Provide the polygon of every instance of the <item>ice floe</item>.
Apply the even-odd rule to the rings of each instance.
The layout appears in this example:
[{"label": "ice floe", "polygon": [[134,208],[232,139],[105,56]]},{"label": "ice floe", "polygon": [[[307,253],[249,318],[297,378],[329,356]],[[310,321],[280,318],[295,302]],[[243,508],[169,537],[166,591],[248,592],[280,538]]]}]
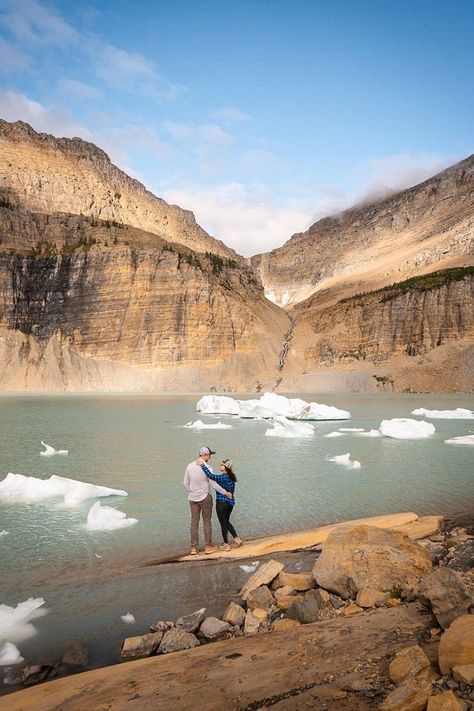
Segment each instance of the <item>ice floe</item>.
[{"label": "ice floe", "polygon": [[467,445],[474,446],[474,434],[470,434],[468,435],[460,436],[444,440],[445,444],[463,445]]},{"label": "ice floe", "polygon": [[21,655],[19,649],[12,643],[8,641],[4,643],[0,642],[0,666],[11,666],[19,663],[25,660]]},{"label": "ice floe", "polygon": [[9,531],[5,530],[1,530],[3,531],[0,531],[0,536],[5,536],[9,534]]},{"label": "ice floe", "polygon": [[221,422],[209,424],[205,423],[200,420],[194,422],[190,421],[183,426],[186,428],[193,429],[198,431],[206,429],[232,429],[233,427],[232,425],[223,423]]},{"label": "ice floe", "polygon": [[407,418],[394,418],[390,420],[383,420],[380,425],[379,429],[382,434],[388,437],[399,439],[421,439],[429,437],[435,432],[435,428],[433,424],[424,421],[420,421]]},{"label": "ice floe", "polygon": [[229,414],[238,415],[242,418],[248,418],[252,419],[259,418],[267,419],[277,416],[281,416],[296,420],[341,420],[350,419],[350,412],[331,406],[314,402],[307,402],[299,398],[288,398],[280,394],[266,392],[260,398],[244,400],[235,400],[227,396],[210,395],[202,397],[196,405],[197,411],[207,414]]},{"label": "ice floe", "polygon": [[282,416],[278,417],[274,417],[272,421],[267,424],[273,424],[273,429],[267,429],[264,435],[271,437],[296,438],[301,437],[310,437],[314,435],[314,426],[308,423],[298,422],[292,421]]},{"label": "ice floe", "polygon": [[453,410],[430,410],[423,408],[417,408],[410,413],[413,415],[422,416],[431,419],[474,419],[474,411],[462,408],[457,408]]},{"label": "ice floe", "polygon": [[59,455],[63,456],[68,455],[68,450],[57,450],[51,446],[42,441],[41,442],[42,446],[46,449],[45,450],[40,452],[40,455],[46,457],[50,457],[52,456]]},{"label": "ice floe", "polygon": [[342,455],[326,456],[326,461],[335,463],[343,466],[349,469],[357,469],[361,468],[361,463],[357,460],[350,460],[350,452]]},{"label": "ice floe", "polygon": [[126,513],[112,507],[106,505],[102,506],[100,502],[96,502],[91,508],[87,517],[86,529],[93,531],[110,531],[129,527],[137,523],[139,519],[131,518],[127,518]]},{"label": "ice floe", "polygon": [[339,431],[333,431],[329,433],[324,435],[325,438],[333,438],[340,437],[344,436],[344,433]]},{"label": "ice floe", "polygon": [[255,572],[259,564],[259,561],[253,561],[251,565],[244,565],[246,564],[239,565],[239,568],[243,570],[245,573],[249,574]]},{"label": "ice floe", "polygon": [[213,395],[205,395],[196,403],[196,411],[201,412],[204,414],[226,414],[239,415],[239,405],[238,401],[230,397]]},{"label": "ice floe", "polygon": [[39,501],[51,498],[63,497],[66,506],[74,506],[88,499],[112,496],[128,496],[126,491],[110,488],[55,475],[53,475],[47,479],[42,479],[32,476],[27,476],[19,474],[8,473],[7,477],[0,482],[0,498],[16,501]]},{"label": "ice floe", "polygon": [[339,432],[354,433],[354,432],[357,433],[364,432],[364,429],[362,428],[339,428]]},{"label": "ice floe", "polygon": [[121,616],[121,619],[123,623],[128,624],[132,624],[135,622],[135,618],[133,614],[129,612],[125,613],[127,614]]},{"label": "ice floe", "polygon": [[364,437],[381,437],[382,435],[380,431],[375,429],[371,429],[367,431],[362,428],[340,428],[339,430],[333,431],[323,436],[326,438],[332,438],[339,437],[347,435],[359,436]]},{"label": "ice floe", "polygon": [[28,598],[25,602],[18,603],[16,607],[11,607],[4,604],[0,604],[0,640],[12,642],[20,642],[35,635],[36,631],[31,621],[47,614],[47,610],[41,607],[45,604],[44,598]]}]

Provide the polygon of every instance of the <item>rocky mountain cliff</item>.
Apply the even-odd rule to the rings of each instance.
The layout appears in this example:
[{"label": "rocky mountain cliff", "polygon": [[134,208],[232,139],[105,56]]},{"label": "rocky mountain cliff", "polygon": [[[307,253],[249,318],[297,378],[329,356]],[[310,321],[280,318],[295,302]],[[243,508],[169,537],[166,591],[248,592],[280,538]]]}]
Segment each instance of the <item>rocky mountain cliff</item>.
[{"label": "rocky mountain cliff", "polygon": [[325,218],[317,222],[305,232],[296,234],[280,248],[252,258],[251,262],[259,272],[268,298],[285,307],[300,302],[314,294],[319,294],[318,302],[321,306],[333,303],[352,294],[379,288],[430,271],[471,264],[474,254],[474,155],[420,184],[372,204],[359,205],[332,217]]},{"label": "rocky mountain cliff", "polygon": [[[467,159],[423,184],[372,205],[361,206],[316,223],[307,233],[294,236],[280,249],[247,261],[198,227],[191,213],[165,203],[117,169],[100,149],[79,139],[58,139],[38,133],[23,123],[0,122],[0,390],[239,391],[278,389],[283,391],[348,390],[474,390],[473,242],[474,226],[474,158]],[[265,298],[264,289],[273,301],[285,303],[286,310]]]}]

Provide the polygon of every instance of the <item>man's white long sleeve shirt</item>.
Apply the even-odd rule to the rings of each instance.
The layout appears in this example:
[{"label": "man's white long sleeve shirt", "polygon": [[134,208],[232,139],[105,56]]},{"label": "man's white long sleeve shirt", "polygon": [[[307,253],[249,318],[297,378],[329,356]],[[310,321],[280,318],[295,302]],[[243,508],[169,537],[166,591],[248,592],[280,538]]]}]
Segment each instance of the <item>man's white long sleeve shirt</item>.
[{"label": "man's white long sleeve shirt", "polygon": [[[222,494],[226,495],[226,490],[214,481],[209,479],[204,473],[201,467],[193,460],[186,468],[183,483],[184,487],[188,490],[188,500],[198,502],[203,500],[210,492],[210,486]],[[206,463],[207,468],[212,472],[212,468]]]}]

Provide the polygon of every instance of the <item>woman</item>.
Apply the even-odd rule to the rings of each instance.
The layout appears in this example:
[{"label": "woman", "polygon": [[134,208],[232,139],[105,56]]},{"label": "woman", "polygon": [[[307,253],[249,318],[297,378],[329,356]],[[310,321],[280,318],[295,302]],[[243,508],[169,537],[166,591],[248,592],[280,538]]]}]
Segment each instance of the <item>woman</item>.
[{"label": "woman", "polygon": [[226,551],[230,551],[231,547],[228,541],[228,533],[233,539],[233,543],[235,547],[240,547],[243,543],[229,520],[235,504],[234,492],[237,479],[232,468],[232,462],[228,459],[221,461],[220,470],[221,474],[213,474],[203,461],[199,462],[206,476],[216,482],[228,491],[232,493],[232,499],[229,499],[224,495],[216,491],[216,511],[221,527],[224,543],[221,549]]}]

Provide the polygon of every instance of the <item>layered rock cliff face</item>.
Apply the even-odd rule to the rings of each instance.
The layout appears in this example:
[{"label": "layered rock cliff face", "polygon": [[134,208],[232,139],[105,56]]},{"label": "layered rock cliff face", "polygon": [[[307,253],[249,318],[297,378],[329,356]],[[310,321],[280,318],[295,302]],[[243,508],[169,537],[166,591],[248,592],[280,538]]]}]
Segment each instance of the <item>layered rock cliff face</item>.
[{"label": "layered rock cliff face", "polygon": [[349,295],[391,284],[415,275],[448,267],[472,264],[474,249],[474,155],[421,184],[372,204],[356,206],[336,216],[323,219],[314,224],[307,232],[296,234],[280,248],[252,258],[251,262],[259,272],[268,298],[283,306],[290,306],[318,293],[320,306],[333,303]]},{"label": "layered rock cliff face", "polygon": [[29,125],[22,122],[10,123],[0,119],[0,187],[11,189],[18,197],[23,205],[34,213],[52,214],[58,212],[89,216],[97,219],[113,221],[129,225],[155,234],[165,239],[183,244],[197,251],[210,251],[229,258],[241,259],[236,253],[221,242],[211,237],[196,223],[193,213],[167,203],[150,192],[139,182],[131,178],[112,164],[108,156],[93,144],[79,139],[56,138],[50,135],[37,133]]}]

